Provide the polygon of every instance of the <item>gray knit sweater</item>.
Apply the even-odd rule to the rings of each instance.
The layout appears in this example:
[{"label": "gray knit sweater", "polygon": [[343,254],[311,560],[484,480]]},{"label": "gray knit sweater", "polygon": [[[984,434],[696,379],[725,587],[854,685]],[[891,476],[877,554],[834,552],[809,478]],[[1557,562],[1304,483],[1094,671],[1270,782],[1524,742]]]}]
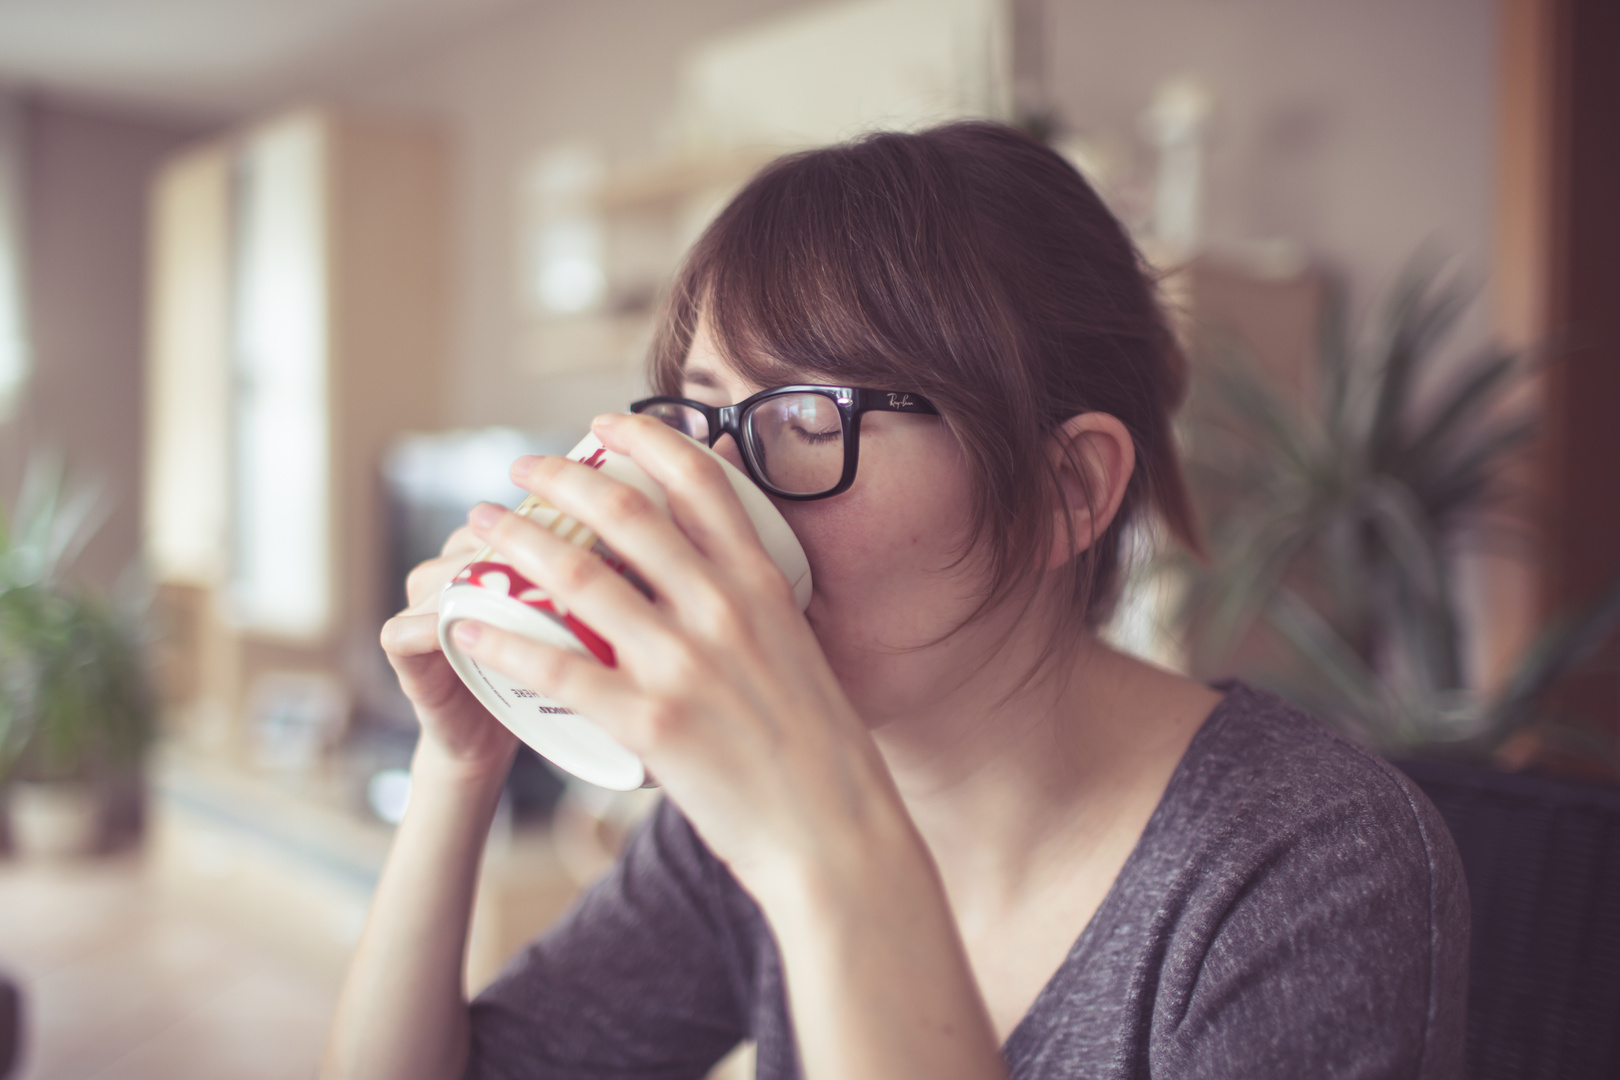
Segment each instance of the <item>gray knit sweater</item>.
[{"label": "gray knit sweater", "polygon": [[[1014,1080],[1163,1077],[1190,1080],[1339,1077],[1450,1080],[1462,1073],[1468,913],[1461,866],[1446,828],[1429,802],[1402,774],[1271,695],[1231,682],[1227,694],[1196,734],[1113,888],[1002,1049]],[[800,1075],[777,949],[758,909],[667,801],[633,840],[616,870],[589,892],[556,929],[522,952],[472,1006],[472,1078],[699,1078],[742,1038],[757,1041],[759,1080],[786,1080]]]}]

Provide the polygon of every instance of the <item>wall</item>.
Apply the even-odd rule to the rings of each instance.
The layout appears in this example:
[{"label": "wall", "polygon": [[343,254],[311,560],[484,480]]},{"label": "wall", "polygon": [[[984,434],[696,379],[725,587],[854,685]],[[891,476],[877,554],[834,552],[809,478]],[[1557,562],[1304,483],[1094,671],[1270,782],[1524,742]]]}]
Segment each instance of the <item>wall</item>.
[{"label": "wall", "polygon": [[527,157],[537,149],[559,142],[588,141],[616,161],[648,158],[656,154],[670,110],[679,58],[685,49],[711,35],[798,5],[803,0],[712,0],[675,4],[662,0],[594,0],[530,8],[412,63],[359,73],[336,90],[341,97],[361,103],[421,111],[442,117],[450,127],[459,149],[455,273],[456,327],[452,339],[457,371],[447,393],[452,424],[506,423],[534,428],[554,427],[570,443],[593,413],[624,408],[637,386],[634,374],[585,372],[543,377],[524,373],[515,360],[518,325],[514,242],[518,176]]},{"label": "wall", "polygon": [[[1047,84],[1060,118],[1071,127],[1133,135],[1137,117],[1163,78],[1190,71],[1216,95],[1207,184],[1206,229],[1217,244],[1285,234],[1346,275],[1364,302],[1424,240],[1460,255],[1476,276],[1488,276],[1493,190],[1494,4],[1475,0],[1048,0],[1036,4]],[[575,430],[591,412],[622,406],[633,391],[634,377],[616,372],[537,377],[518,366],[513,238],[518,170],[534,148],[571,140],[591,140],[618,161],[657,154],[682,51],[711,35],[791,9],[804,0],[599,0],[539,6],[499,19],[420,58],[356,72],[335,89],[341,97],[441,116],[458,145],[455,353],[458,373],[445,391],[452,424],[508,423]],[[29,110],[28,229],[36,377],[30,400],[0,439],[0,492],[13,492],[23,444],[40,439],[68,447],[79,464],[105,473],[120,499],[113,521],[83,562],[93,578],[109,580],[135,550],[139,421],[144,184],[153,162],[192,134],[182,127],[39,102]],[[1465,329],[1476,340],[1486,333],[1488,317],[1482,304]]]},{"label": "wall", "polygon": [[[1216,248],[1258,239],[1289,237],[1348,280],[1361,304],[1390,282],[1405,260],[1424,243],[1459,258],[1459,266],[1481,284],[1489,277],[1494,209],[1497,5],[1487,0],[1048,0],[1043,4],[1046,78],[1060,122],[1077,129],[1131,135],[1156,86],[1168,77],[1190,74],[1215,94],[1215,110],[1210,121],[1205,196],[1207,237]],[[1491,324],[1482,302],[1460,336],[1478,341]]]},{"label": "wall", "polygon": [[196,133],[190,126],[105,113],[35,99],[25,106],[23,147],[26,309],[32,345],[32,372],[13,420],[0,428],[0,496],[10,505],[30,447],[51,447],[63,452],[72,470],[105,483],[112,516],[78,561],[77,570],[87,580],[109,587],[136,556],[139,547],[146,249],[146,182],[157,162]]},{"label": "wall", "polygon": [[[1163,78],[1187,72],[1201,78],[1217,97],[1210,135],[1206,213],[1207,233],[1217,245],[1286,235],[1347,277],[1364,303],[1425,240],[1458,256],[1477,279],[1488,277],[1493,189],[1494,5],[1483,0],[1030,0],[1051,101],[1067,126],[1135,138],[1137,119]],[[526,375],[515,369],[514,236],[515,183],[522,160],[537,147],[569,140],[591,140],[619,160],[653,156],[670,111],[679,54],[707,36],[799,5],[783,0],[710,0],[676,5],[653,0],[600,0],[545,6],[503,19],[417,62],[358,73],[340,89],[357,100],[432,112],[445,118],[460,142],[457,352],[461,373],[448,392],[456,422],[577,426],[593,411],[623,406],[633,382],[621,374]],[[1481,304],[1461,337],[1477,342],[1490,326]]]}]

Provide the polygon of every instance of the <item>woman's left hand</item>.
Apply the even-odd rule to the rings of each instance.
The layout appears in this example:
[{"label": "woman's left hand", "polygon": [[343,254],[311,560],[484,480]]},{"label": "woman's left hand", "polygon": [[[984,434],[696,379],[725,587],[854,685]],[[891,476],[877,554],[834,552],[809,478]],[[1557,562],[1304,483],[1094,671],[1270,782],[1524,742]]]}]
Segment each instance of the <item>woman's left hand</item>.
[{"label": "woman's left hand", "polygon": [[610,450],[629,456],[666,490],[671,518],[640,493],[584,465],[559,457],[527,457],[514,464],[513,480],[589,526],[650,585],[657,599],[650,601],[598,558],[518,515],[487,504],[472,514],[473,529],[527,577],[556,596],[613,645],[618,667],[608,668],[593,658],[480,624],[460,623],[461,644],[478,659],[589,717],[641,758],[713,851],[763,904],[766,893],[799,888],[811,867],[821,870],[873,842],[920,846],[877,747],[843,692],[784,575],[772,561],[720,467],[693,442],[656,419],[627,415],[599,416],[592,429]]}]

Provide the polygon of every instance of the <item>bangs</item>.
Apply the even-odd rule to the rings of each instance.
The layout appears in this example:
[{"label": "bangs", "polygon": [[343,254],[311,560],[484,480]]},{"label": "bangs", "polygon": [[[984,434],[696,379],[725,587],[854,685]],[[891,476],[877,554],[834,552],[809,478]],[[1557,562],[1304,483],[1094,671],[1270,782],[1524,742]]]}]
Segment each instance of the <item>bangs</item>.
[{"label": "bangs", "polygon": [[[979,280],[969,289],[962,273],[942,282],[941,267],[975,267],[974,252],[962,250],[966,206],[952,229],[937,221],[958,185],[948,162],[929,160],[929,154],[873,155],[870,142],[789,155],[764,169],[714,221],[690,253],[678,277],[652,360],[657,393],[678,394],[687,353],[701,320],[722,360],[759,387],[801,381],[900,388],[930,397],[949,420],[954,403],[990,389],[981,375],[989,365],[968,361],[964,352],[979,352],[992,318],[994,282]],[[932,205],[914,200],[918,189],[934,191]]]}]

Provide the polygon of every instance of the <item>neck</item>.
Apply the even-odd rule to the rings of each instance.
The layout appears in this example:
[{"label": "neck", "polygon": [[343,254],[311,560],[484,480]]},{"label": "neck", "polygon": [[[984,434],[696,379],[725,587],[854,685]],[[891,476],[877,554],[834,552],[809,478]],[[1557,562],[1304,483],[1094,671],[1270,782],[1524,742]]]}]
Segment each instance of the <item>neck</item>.
[{"label": "neck", "polygon": [[915,712],[890,717],[873,733],[913,819],[936,860],[960,917],[971,921],[977,908],[989,919],[1022,897],[1040,894],[1044,875],[1063,874],[1098,850],[1134,842],[1192,736],[1219,696],[1205,687],[1123,655],[1089,636],[1045,678],[1018,685],[1040,643],[1036,634],[1009,644],[1005,655],[942,700]]}]

